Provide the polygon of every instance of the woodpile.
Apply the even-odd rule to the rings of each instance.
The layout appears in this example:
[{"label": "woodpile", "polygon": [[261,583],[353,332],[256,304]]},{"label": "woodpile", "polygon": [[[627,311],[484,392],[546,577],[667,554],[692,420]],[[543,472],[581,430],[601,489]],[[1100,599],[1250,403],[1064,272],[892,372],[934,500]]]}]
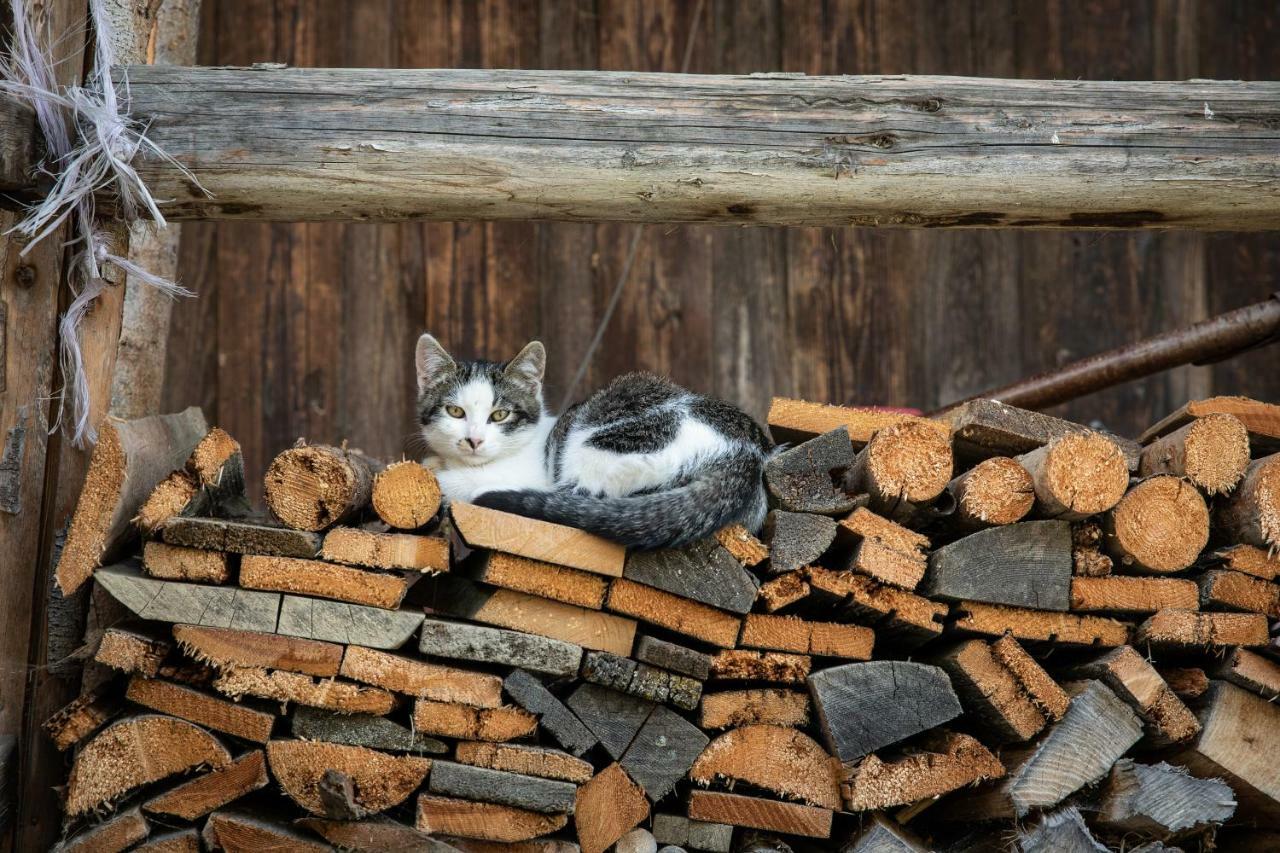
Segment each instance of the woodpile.
[{"label": "woodpile", "polygon": [[301,444],[278,455],[262,489],[269,515],[251,512],[237,443],[196,412],[109,424],[94,460],[57,575],[68,593],[90,578],[121,605],[122,619],[91,631],[85,693],[44,724],[68,762],[63,850],[527,851],[531,853],[780,850],[910,851],[1211,850],[1217,837],[1264,850],[1280,814],[1280,577],[1280,455],[1256,426],[1274,421],[1274,406],[1235,399],[1193,403],[1153,427],[1140,443],[983,399],[936,418],[777,400],[769,418],[774,435],[791,443],[766,468],[772,511],[758,537],[738,526],[683,549],[636,553],[582,531],[460,503],[444,507],[432,473],[411,461],[385,465],[351,448]]}]

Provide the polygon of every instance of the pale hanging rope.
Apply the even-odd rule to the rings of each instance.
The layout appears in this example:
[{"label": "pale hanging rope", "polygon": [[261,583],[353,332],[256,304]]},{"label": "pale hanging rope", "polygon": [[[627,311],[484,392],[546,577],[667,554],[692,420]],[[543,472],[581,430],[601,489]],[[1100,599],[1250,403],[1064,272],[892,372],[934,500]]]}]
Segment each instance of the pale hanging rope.
[{"label": "pale hanging rope", "polygon": [[[572,380],[562,398],[559,411],[564,412],[573,401],[576,390],[580,384],[614,314],[623,291],[630,278],[631,273],[643,233],[643,226],[637,224],[634,228],[622,269],[612,291],[604,312],[586,351],[583,356]],[[693,49],[699,25],[701,21],[706,0],[698,0],[694,10],[682,60],[680,73],[687,73],[691,63]]]},{"label": "pale hanging rope", "polygon": [[[67,276],[74,298],[59,323],[62,387],[52,430],[61,425],[70,399],[72,441],[77,447],[96,441],[96,431],[89,421],[91,403],[80,340],[80,324],[95,301],[110,284],[101,273],[108,264],[171,297],[192,295],[188,290],[110,252],[110,235],[96,229],[95,192],[111,189],[117,199],[119,219],[127,226],[137,221],[144,210],[159,229],[167,225],[158,205],[130,163],[142,149],[180,170],[199,187],[196,177],[145,137],[145,128],[124,110],[110,73],[115,59],[110,26],[103,0],[90,0],[89,9],[94,36],[92,69],[83,86],[59,87],[49,55],[41,49],[26,0],[9,0],[14,28],[10,55],[0,58],[0,90],[27,101],[33,108],[48,151],[40,170],[54,180],[48,196],[29,206],[21,220],[5,234],[16,233],[28,242],[19,254],[24,255],[67,222],[72,233],[67,244],[76,247]],[[127,101],[127,80],[122,85]]]}]

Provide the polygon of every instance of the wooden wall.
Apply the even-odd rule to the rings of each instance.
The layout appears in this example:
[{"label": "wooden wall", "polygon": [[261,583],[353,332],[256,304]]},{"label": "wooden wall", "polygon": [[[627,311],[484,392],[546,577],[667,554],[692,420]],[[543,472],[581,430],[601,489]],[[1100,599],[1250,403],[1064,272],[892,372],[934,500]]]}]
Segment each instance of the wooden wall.
[{"label": "wooden wall", "polygon": [[[837,402],[932,407],[965,394],[1264,297],[1277,287],[1280,237],[1165,233],[1033,233],[659,227],[549,223],[363,224],[233,224],[185,225],[181,276],[200,296],[177,307],[169,351],[166,407],[196,403],[244,444],[252,477],[297,437],[351,443],[382,456],[398,455],[413,427],[411,346],[425,328],[458,353],[504,359],[534,336],[548,343],[553,405],[576,370],[636,238],[631,278],[583,383],[588,388],[631,368],[655,370],[763,413],[775,393]],[[301,66],[587,68],[680,71],[687,49],[692,72],[913,73],[1091,79],[1274,78],[1280,70],[1280,6],[1241,0],[645,0],[205,0],[201,53],[205,64],[280,62]],[[1193,395],[1236,392],[1280,400],[1275,349],[1211,368],[1186,368],[1079,401],[1062,411],[1130,434]]]}]

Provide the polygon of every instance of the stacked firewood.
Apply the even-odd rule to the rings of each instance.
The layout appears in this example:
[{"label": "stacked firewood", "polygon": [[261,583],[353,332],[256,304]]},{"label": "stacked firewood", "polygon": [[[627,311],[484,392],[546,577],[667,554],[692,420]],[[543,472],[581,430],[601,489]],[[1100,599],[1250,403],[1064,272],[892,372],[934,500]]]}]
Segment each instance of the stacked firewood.
[{"label": "stacked firewood", "polygon": [[518,850],[523,851],[786,850],[907,851],[1280,850],[1280,650],[1269,628],[1280,616],[1280,408],[1235,397],[1192,402],[1133,441],[989,400],[968,403],[938,419],[777,399],[769,424],[783,448],[765,470],[773,508],[760,538],[737,526],[684,549],[635,553],[582,531],[460,503],[444,508],[433,475],[413,461],[384,465],[351,448],[298,444],[273,460],[263,489],[270,516],[250,511],[238,444],[195,411],[105,425],[57,570],[63,594],[94,579],[84,694],[45,725],[69,761],[64,850]]}]

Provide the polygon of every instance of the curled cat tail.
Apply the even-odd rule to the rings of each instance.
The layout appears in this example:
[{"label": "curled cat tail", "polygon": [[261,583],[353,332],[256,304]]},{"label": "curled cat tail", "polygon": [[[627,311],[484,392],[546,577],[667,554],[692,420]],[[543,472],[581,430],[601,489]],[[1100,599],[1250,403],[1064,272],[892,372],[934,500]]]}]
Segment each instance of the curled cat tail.
[{"label": "curled cat tail", "polygon": [[621,497],[600,497],[569,491],[495,491],[482,494],[474,500],[478,505],[582,529],[632,548],[647,549],[682,546],[708,537],[728,524],[741,523],[756,531],[762,523],[768,507],[762,482],[763,458],[756,454],[743,453],[721,458],[702,466],[687,484],[661,491]]}]

